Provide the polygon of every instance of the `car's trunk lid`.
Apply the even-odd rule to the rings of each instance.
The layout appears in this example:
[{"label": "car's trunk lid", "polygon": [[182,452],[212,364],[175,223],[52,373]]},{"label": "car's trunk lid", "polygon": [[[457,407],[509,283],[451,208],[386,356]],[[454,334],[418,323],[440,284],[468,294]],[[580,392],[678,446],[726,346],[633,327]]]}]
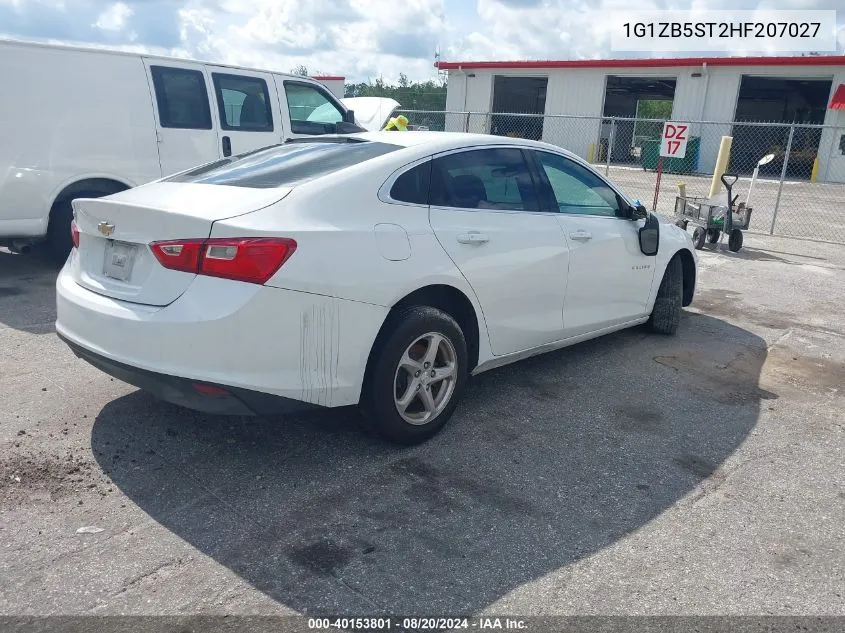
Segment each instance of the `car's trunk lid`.
[{"label": "car's trunk lid", "polygon": [[150,242],[181,239],[207,238],[215,221],[242,215],[265,207],[281,199],[290,192],[290,188],[263,189],[205,184],[157,182],[100,199],[78,199],[73,202],[80,239],[80,246],[72,270],[76,282],[89,290],[114,298],[143,304],[164,306],[178,298],[188,287],[196,275],[164,268],[149,249]]}]

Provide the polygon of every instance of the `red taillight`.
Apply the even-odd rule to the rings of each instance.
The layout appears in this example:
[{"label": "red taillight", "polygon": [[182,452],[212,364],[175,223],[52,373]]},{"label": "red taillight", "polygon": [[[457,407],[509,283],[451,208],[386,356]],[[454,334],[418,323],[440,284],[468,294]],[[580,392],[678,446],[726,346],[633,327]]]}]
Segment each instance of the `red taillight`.
[{"label": "red taillight", "polygon": [[79,230],[75,220],[72,220],[70,225],[72,242],[74,248],[79,248]]},{"label": "red taillight", "polygon": [[200,255],[205,240],[175,240],[150,243],[150,248],[157,259],[165,268],[197,274],[199,270]]},{"label": "red taillight", "polygon": [[163,266],[169,269],[253,283],[262,284],[272,277],[296,249],[296,241],[286,238],[211,238],[203,240],[175,240],[151,243],[150,247],[154,255]]}]

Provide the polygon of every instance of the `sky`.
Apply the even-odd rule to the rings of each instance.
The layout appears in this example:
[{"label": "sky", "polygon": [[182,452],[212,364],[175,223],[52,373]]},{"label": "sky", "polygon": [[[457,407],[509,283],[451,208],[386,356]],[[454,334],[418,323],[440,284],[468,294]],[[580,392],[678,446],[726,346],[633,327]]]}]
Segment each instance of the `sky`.
[{"label": "sky", "polygon": [[433,64],[436,50],[443,60],[581,59],[624,56],[611,51],[606,15],[614,9],[650,9],[727,8],[828,9],[842,7],[838,14],[838,53],[845,54],[845,0],[636,0],[493,0],[0,0],[0,37],[80,43],[289,72],[302,65],[312,74],[344,75],[348,82],[372,81],[379,77],[393,83],[401,73],[418,82],[438,77]]}]

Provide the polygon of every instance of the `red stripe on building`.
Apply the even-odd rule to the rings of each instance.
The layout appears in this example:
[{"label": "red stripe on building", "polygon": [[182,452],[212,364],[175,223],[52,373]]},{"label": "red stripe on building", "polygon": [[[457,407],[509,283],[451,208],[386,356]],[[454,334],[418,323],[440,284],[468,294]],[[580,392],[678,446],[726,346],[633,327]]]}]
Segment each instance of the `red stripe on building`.
[{"label": "red stripe on building", "polygon": [[829,109],[834,109],[845,110],[845,84],[840,84],[837,88],[833,96],[829,106],[828,105]]},{"label": "red stripe on building", "polygon": [[439,70],[508,69],[598,68],[658,68],[673,67],[714,66],[845,66],[845,56],[830,56],[779,57],[773,56],[737,57],[658,58],[604,59],[511,61],[477,61],[453,62],[441,61],[434,64]]}]

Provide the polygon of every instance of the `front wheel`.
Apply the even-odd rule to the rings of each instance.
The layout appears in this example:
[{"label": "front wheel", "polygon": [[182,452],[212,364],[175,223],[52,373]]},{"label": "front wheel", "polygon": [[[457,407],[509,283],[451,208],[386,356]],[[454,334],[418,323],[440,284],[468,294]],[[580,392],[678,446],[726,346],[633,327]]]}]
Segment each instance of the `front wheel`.
[{"label": "front wheel", "polygon": [[693,234],[693,238],[694,248],[698,250],[703,249],[707,235],[705,229],[701,227],[697,227]]},{"label": "front wheel", "polygon": [[375,351],[376,355],[362,393],[363,412],[373,430],[386,439],[403,444],[415,444],[430,438],[444,426],[454,411],[466,380],[468,369],[468,358],[466,342],[460,326],[450,315],[434,308],[417,305],[404,311],[393,319],[394,328]]},{"label": "front wheel", "polygon": [[674,256],[667,266],[656,297],[652,313],[648,322],[649,328],[656,333],[665,334],[674,334],[679,328],[683,298],[683,273],[682,264],[679,256]]}]

